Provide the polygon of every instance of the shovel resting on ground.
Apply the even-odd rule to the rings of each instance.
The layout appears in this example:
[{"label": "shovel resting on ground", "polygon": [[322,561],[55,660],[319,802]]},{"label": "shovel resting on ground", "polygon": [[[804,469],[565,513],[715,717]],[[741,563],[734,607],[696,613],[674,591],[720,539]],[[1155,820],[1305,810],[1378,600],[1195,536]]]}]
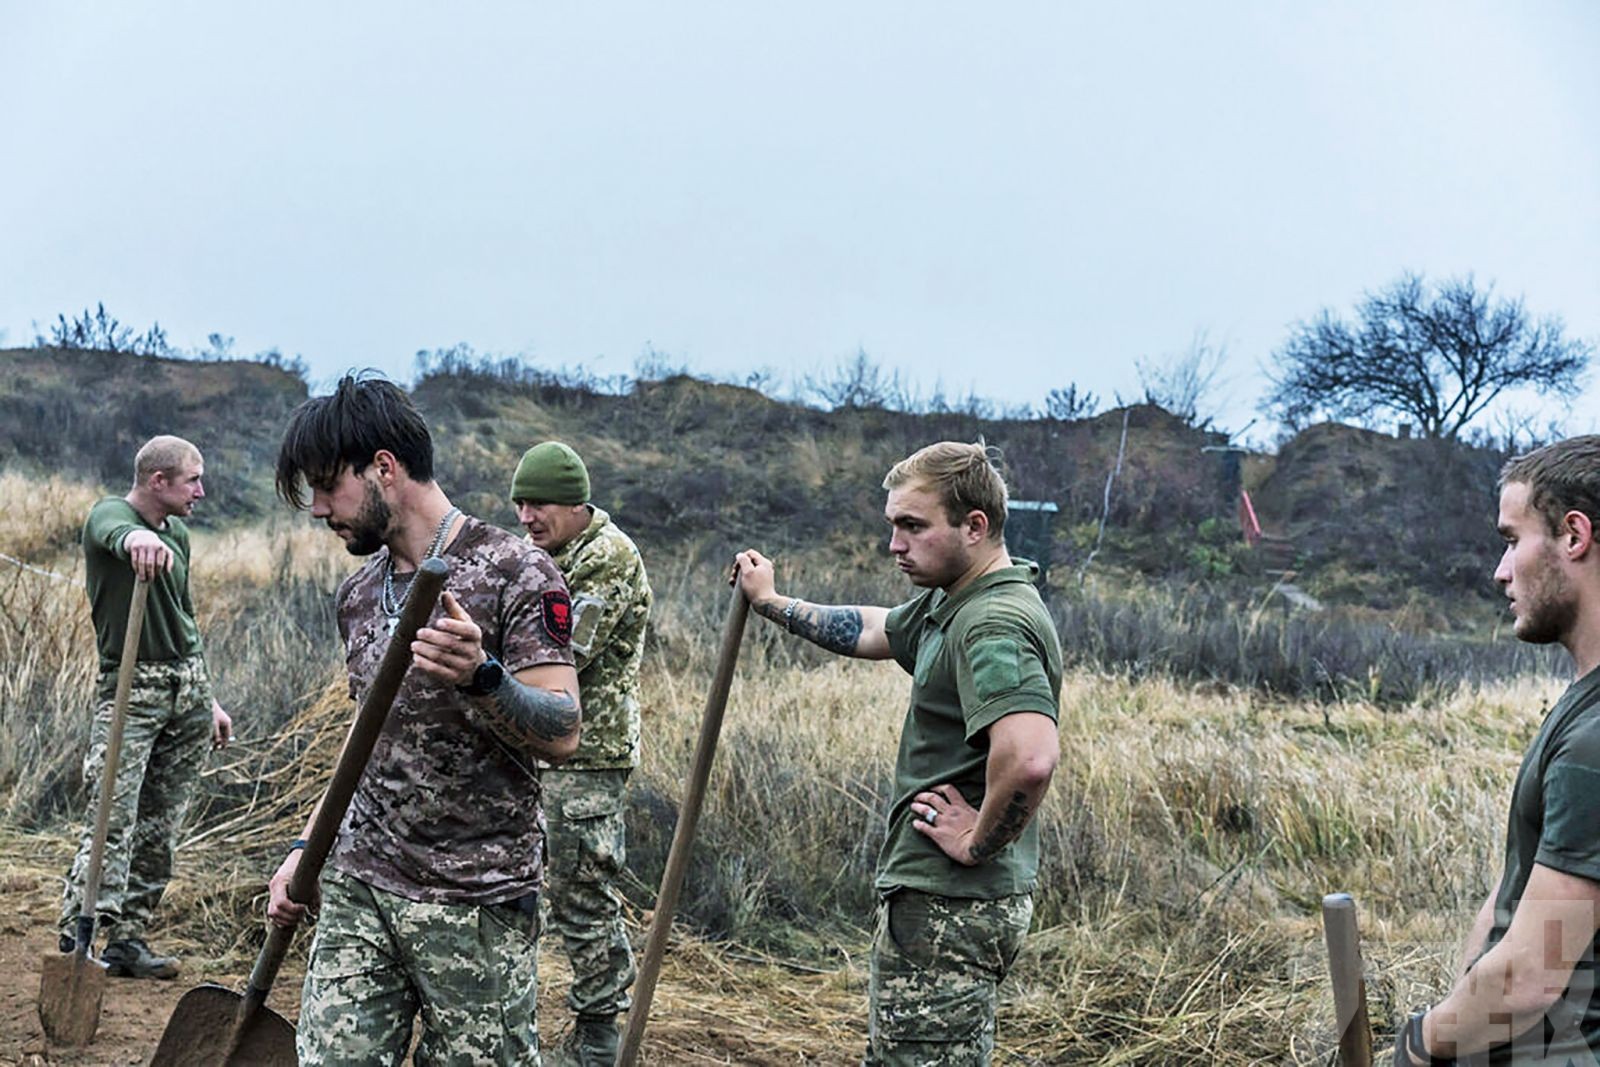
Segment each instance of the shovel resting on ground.
[{"label": "shovel resting on ground", "polygon": [[[242,994],[212,983],[187,991],[175,1007],[150,1067],[297,1067],[294,1027],[264,1004],[294,933],[295,928],[272,925]],[[449,570],[441,559],[429,558],[419,566],[396,629],[340,753],[330,784],[319,804],[300,859],[286,892],[297,903],[311,901],[324,863],[411,660],[410,647],[418,629],[428,621]]]},{"label": "shovel resting on ground", "polygon": [[92,1041],[98,1026],[106,981],[106,965],[89,955],[93,943],[104,854],[127,713],[149,586],[148,580],[138,579],[133,587],[108,733],[91,848],[76,927],[74,951],[69,954],[53,953],[42,960],[38,1013],[45,1033],[53,1043],[78,1047]]},{"label": "shovel resting on ground", "polygon": [[693,840],[713,761],[750,605],[741,588],[734,587],[711,687],[702,718],[702,724],[668,856],[647,941],[617,1059],[618,1067],[633,1067],[639,1054],[656,984],[663,961],[673,919],[692,850]]}]

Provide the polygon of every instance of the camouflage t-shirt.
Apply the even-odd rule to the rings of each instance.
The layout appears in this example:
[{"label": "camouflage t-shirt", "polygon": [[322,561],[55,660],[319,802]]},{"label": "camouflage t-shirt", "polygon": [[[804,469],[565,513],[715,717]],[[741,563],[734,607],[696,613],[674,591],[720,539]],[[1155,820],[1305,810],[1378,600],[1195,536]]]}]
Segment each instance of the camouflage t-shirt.
[{"label": "camouflage t-shirt", "polygon": [[[525,761],[467,720],[468,698],[415,668],[407,673],[346,816],[331,860],[337,868],[372,885],[416,902],[492,904],[514,899],[539,888],[544,868],[544,835],[538,783]],[[540,664],[574,664],[568,642],[546,630],[545,613],[555,607],[558,632],[566,621],[566,585],[549,555],[523,540],[471,517],[441,555],[451,568],[445,586],[483,631],[483,646],[512,673]],[[351,696],[359,702],[373,681],[387,645],[387,620],[380,603],[387,549],[383,549],[341,585],[337,598],[339,628],[345,641]],[[396,592],[403,596],[415,572],[395,575]]]},{"label": "camouflage t-shirt", "polygon": [[605,511],[594,507],[590,524],[554,556],[568,584],[573,600],[572,650],[578,666],[583,715],[581,742],[576,754],[562,766],[568,770],[632,768],[638,765],[640,744],[639,672],[652,594],[640,553],[632,540],[613,523]]}]

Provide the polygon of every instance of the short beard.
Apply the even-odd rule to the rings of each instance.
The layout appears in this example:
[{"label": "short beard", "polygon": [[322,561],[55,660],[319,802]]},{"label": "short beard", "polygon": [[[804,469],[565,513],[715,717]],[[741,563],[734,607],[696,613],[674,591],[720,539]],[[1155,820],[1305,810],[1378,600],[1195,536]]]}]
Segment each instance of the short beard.
[{"label": "short beard", "polygon": [[1535,644],[1547,644],[1560,641],[1569,633],[1576,622],[1578,614],[1578,603],[1570,584],[1558,568],[1556,549],[1552,547],[1541,561],[1544,565],[1543,574],[1539,582],[1522,601],[1523,613],[1513,630],[1520,641]]},{"label": "short beard", "polygon": [[362,508],[349,527],[351,537],[346,546],[349,553],[358,556],[371,555],[384,545],[386,536],[392,521],[392,512],[376,486],[368,481]]}]

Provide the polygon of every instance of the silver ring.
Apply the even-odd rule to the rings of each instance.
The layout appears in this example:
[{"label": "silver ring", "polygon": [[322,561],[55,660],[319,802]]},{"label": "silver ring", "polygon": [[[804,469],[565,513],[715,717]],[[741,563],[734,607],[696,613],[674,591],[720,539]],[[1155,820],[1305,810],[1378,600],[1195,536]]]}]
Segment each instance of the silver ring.
[{"label": "silver ring", "polygon": [[935,824],[937,812],[931,809],[923,816],[926,823],[931,826]]}]

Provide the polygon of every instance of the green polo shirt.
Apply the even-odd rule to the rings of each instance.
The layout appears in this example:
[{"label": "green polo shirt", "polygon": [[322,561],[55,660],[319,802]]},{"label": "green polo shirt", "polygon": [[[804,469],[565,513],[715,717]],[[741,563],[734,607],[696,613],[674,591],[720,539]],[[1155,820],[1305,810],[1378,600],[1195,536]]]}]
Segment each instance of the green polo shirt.
[{"label": "green polo shirt", "polygon": [[[1496,892],[1494,922],[1485,943],[1485,951],[1503,940],[1535,864],[1600,883],[1600,668],[1575,681],[1551,709],[1522,762],[1512,791],[1502,877]],[[1532,1062],[1540,1056],[1559,1062],[1591,1063],[1590,1049],[1600,1050],[1600,976],[1595,967],[1600,941],[1598,934],[1577,964],[1562,998],[1546,1015],[1546,1021],[1509,1043],[1489,1050],[1490,1065]]]},{"label": "green polo shirt", "polygon": [[120,661],[135,577],[122,543],[127,534],[137,529],[151,530],[173,551],[174,560],[171,571],[157,576],[151,583],[140,638],[138,657],[139,662],[158,662],[182,659],[201,652],[202,645],[189,588],[190,540],[186,525],[177,517],[169,517],[162,528],[153,527],[122,497],[106,497],[94,504],[81,533],[85,557],[85,579],[102,672],[117,670]]},{"label": "green polo shirt", "polygon": [[933,589],[890,611],[885,628],[894,658],[914,679],[899,747],[887,837],[879,856],[876,886],[881,891],[910,888],[951,897],[992,899],[1033,890],[1038,866],[1039,837],[1037,820],[1031,820],[1019,837],[987,862],[971,868],[957,863],[912,826],[911,801],[916,794],[942,783],[954,784],[975,808],[983,803],[988,745],[987,728],[1007,714],[1036,711],[1056,720],[1063,668],[1058,636],[1034,584],[1038,567],[1024,559],[1014,565],[982,576],[952,596]]}]

